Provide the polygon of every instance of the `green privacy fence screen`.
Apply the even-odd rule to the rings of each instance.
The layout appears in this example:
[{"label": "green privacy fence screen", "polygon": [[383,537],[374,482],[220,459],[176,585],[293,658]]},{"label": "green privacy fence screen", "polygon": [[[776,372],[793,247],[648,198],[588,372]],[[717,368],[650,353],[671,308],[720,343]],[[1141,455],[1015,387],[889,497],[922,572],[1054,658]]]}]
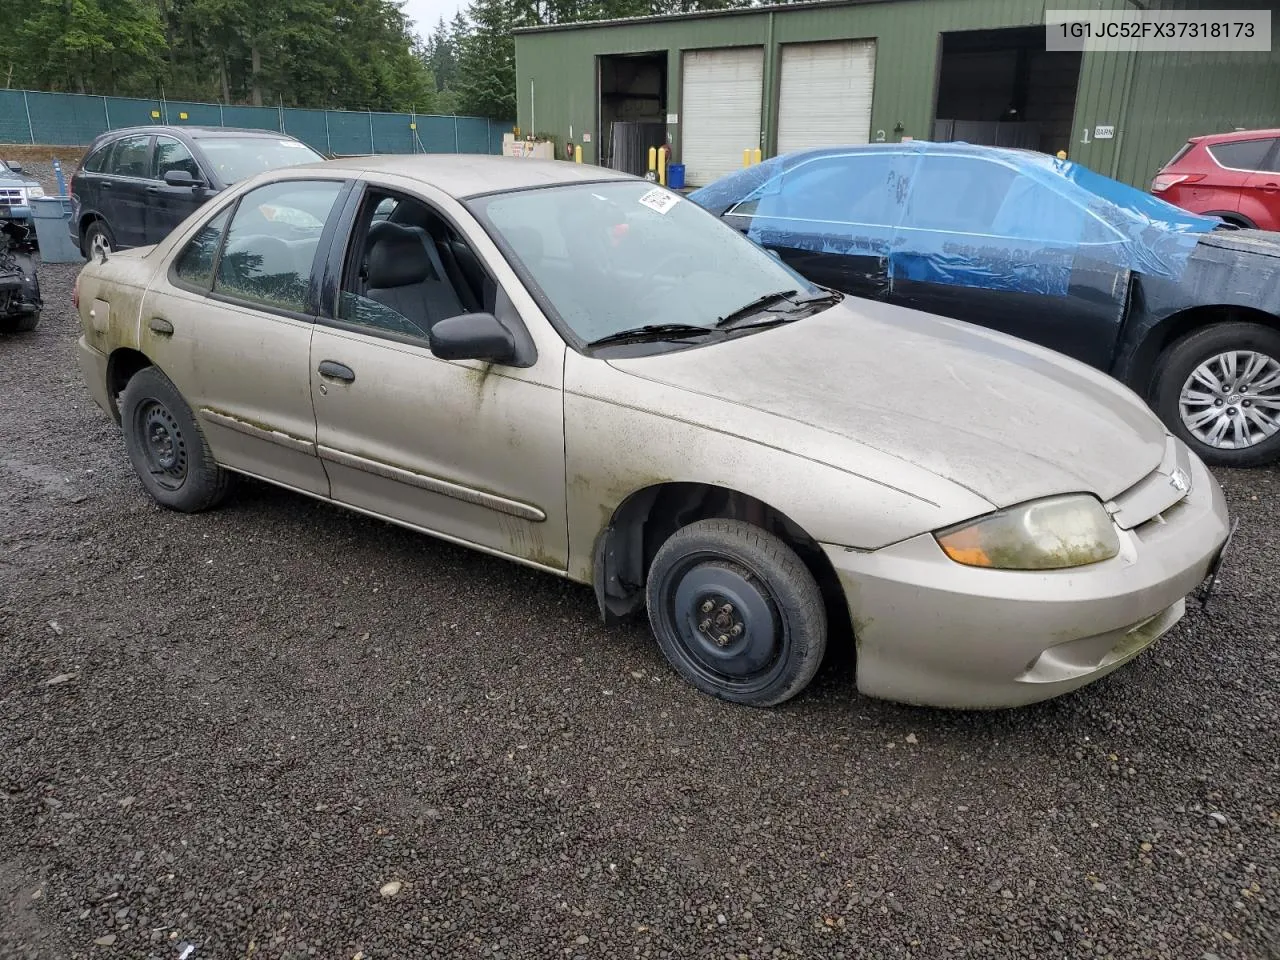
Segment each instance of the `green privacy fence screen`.
[{"label": "green privacy fence screen", "polygon": [[300,139],[323,153],[357,155],[376,153],[501,153],[503,134],[514,126],[486,118],[228,105],[0,89],[0,143],[84,146],[105,130],[159,122],[180,126],[224,126],[280,131]]}]

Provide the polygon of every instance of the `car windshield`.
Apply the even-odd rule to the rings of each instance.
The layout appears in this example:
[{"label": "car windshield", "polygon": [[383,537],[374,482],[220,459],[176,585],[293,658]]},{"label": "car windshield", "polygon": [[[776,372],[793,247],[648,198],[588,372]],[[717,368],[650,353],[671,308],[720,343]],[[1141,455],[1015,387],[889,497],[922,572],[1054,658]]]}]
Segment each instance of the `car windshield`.
[{"label": "car windshield", "polygon": [[221,181],[230,185],[267,170],[321,161],[323,157],[303,143],[290,139],[266,137],[211,137],[198,140],[201,150]]},{"label": "car windshield", "polygon": [[628,180],[533,189],[492,195],[471,201],[472,212],[503,238],[545,298],[577,337],[588,343],[647,326],[712,328],[749,304],[782,293],[794,298],[820,296],[822,291],[705,210],[674,193],[644,181]]}]

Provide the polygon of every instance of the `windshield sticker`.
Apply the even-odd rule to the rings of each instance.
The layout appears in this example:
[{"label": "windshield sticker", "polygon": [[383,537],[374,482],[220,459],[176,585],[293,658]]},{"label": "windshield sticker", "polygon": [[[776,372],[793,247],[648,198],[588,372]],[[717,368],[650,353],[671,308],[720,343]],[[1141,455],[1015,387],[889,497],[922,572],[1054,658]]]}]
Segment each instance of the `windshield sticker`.
[{"label": "windshield sticker", "polygon": [[640,197],[638,202],[660,214],[665,215],[681,198],[675,194],[662,189],[655,188]]}]

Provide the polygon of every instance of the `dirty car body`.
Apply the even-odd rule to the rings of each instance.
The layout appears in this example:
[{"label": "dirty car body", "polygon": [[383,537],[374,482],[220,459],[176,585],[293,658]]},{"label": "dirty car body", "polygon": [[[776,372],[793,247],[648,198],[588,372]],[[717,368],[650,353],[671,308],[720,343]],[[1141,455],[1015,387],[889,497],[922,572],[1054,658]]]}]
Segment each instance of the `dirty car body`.
[{"label": "dirty car body", "polygon": [[1146,398],[1167,425],[1208,462],[1244,467],[1270,462],[1280,456],[1280,235],[1232,227],[1215,218],[1199,216],[1069,162],[1026,151],[956,144],[914,142],[817,149],[786,155],[729,175],[690,197],[818,283],[859,296],[966,320],[1053,348],[1114,376]]},{"label": "dirty car body", "polygon": [[90,261],[77,280],[81,367],[94,400],[122,424],[126,448],[144,486],[163,505],[195,512],[219,501],[232,474],[245,474],[593,586],[606,621],[645,611],[665,656],[698,689],[738,703],[767,706],[799,694],[815,673],[831,638],[854,636],[859,690],[872,696],[958,708],[1014,706],[1058,695],[1110,673],[1171,628],[1216,560],[1228,529],[1223,494],[1202,463],[1122,384],[1052,351],[957,321],[821,290],[687,200],[631,176],[568,164],[501,158],[379,158],[336,161],[266,174],[226,192],[158,245]]}]

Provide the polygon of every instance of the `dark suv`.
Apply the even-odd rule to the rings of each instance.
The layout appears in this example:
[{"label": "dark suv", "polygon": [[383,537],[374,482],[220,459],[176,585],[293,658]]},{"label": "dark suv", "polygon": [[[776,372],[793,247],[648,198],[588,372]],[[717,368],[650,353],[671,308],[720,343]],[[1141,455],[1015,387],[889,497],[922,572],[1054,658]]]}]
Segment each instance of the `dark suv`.
[{"label": "dark suv", "polygon": [[293,137],[271,131],[215,127],[146,126],[118,129],[100,135],[90,146],[70,185],[73,213],[70,227],[83,255],[156,243],[218,191],[265,170],[325,160],[323,156]]}]

